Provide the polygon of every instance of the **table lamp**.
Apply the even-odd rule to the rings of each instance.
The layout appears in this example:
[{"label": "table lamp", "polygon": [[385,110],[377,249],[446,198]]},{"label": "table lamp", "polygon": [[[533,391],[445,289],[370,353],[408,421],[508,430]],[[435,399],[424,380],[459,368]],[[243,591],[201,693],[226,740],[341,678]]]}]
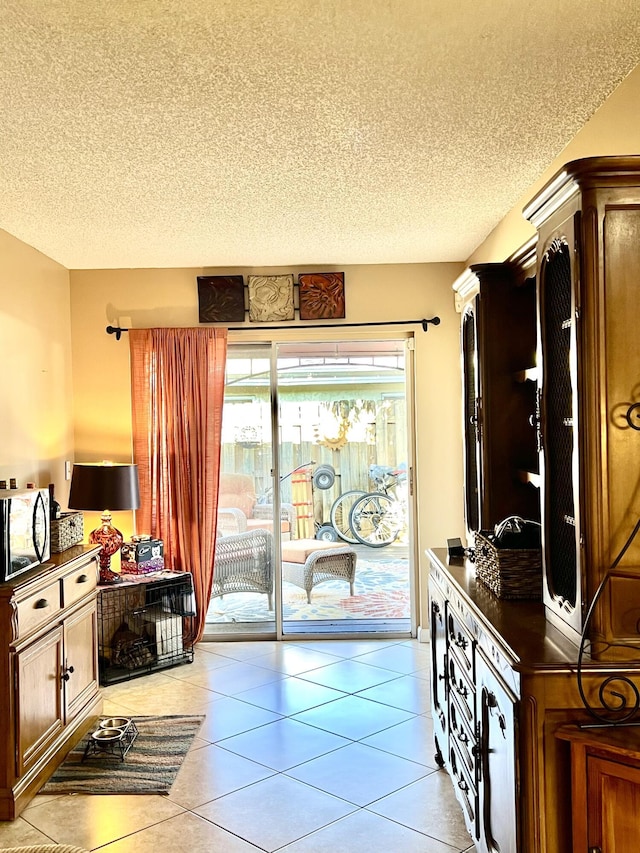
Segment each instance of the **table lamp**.
[{"label": "table lamp", "polygon": [[74,464],[69,497],[69,508],[88,511],[98,511],[102,513],[100,526],[89,534],[89,543],[102,545],[99,555],[101,584],[118,583],[121,577],[110,569],[111,556],[119,550],[123,542],[123,534],[111,524],[111,512],[137,509],[140,505],[137,464],[101,463]]}]

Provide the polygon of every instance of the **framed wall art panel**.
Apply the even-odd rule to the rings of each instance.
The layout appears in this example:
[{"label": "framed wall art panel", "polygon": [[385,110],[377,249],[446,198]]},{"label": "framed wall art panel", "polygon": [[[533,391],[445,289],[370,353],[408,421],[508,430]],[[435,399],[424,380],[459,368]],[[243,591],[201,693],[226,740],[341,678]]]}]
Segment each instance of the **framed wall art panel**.
[{"label": "framed wall art panel", "polygon": [[344,272],[335,272],[333,273],[303,273],[298,276],[299,288],[299,312],[301,320],[338,319],[344,319],[346,315],[344,283]]},{"label": "framed wall art panel", "polygon": [[294,277],[291,273],[281,275],[248,275],[249,303],[249,321],[254,322],[267,322],[293,320],[295,315],[294,300]]},{"label": "framed wall art panel", "polygon": [[199,323],[223,322],[243,322],[245,318],[245,300],[243,275],[231,275],[227,276],[198,276]]}]

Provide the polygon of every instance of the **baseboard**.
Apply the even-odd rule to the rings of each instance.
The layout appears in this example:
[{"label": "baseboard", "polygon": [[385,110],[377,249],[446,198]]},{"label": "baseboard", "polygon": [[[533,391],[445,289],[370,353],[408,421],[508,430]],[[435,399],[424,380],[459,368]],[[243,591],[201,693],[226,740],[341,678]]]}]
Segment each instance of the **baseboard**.
[{"label": "baseboard", "polygon": [[419,626],[417,630],[417,638],[418,642],[423,643],[430,643],[430,632],[429,628]]}]

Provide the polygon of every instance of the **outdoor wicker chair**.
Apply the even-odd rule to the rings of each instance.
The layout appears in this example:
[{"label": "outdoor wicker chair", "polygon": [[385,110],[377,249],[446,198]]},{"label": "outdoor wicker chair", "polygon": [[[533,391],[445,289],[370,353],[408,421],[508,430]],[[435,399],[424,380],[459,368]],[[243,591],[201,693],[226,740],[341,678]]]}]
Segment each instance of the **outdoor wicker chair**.
[{"label": "outdoor wicker chair", "polygon": [[308,603],[311,603],[311,590],[320,583],[339,579],[349,582],[350,595],[354,596],[354,586],[357,556],[355,550],[350,546],[322,540],[309,540],[303,539],[282,543],[282,576],[284,580],[297,586],[306,591]]},{"label": "outdoor wicker chair", "polygon": [[268,609],[272,610],[273,578],[273,538],[271,533],[263,528],[217,538],[214,561],[214,572],[211,598],[222,597],[226,594],[241,592],[255,592],[267,594],[268,599]]},{"label": "outdoor wicker chair", "polygon": [[[266,529],[273,532],[274,526],[274,509],[273,504],[258,502],[253,477],[249,475],[236,473],[221,473],[218,500],[218,530],[226,535],[243,532],[247,530]],[[295,538],[297,517],[296,509],[292,504],[282,503],[281,508],[281,534],[283,538]]]}]

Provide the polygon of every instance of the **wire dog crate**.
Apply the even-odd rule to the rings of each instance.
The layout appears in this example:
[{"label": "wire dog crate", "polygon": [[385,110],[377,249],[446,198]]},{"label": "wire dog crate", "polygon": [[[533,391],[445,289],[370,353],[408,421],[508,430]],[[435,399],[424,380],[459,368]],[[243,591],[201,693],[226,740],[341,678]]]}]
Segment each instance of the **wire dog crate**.
[{"label": "wire dog crate", "polygon": [[193,661],[195,601],[191,573],[162,571],[151,575],[127,576],[128,580],[113,586],[99,587],[98,603],[98,647],[100,682],[104,686],[136,677],[161,669]]}]

